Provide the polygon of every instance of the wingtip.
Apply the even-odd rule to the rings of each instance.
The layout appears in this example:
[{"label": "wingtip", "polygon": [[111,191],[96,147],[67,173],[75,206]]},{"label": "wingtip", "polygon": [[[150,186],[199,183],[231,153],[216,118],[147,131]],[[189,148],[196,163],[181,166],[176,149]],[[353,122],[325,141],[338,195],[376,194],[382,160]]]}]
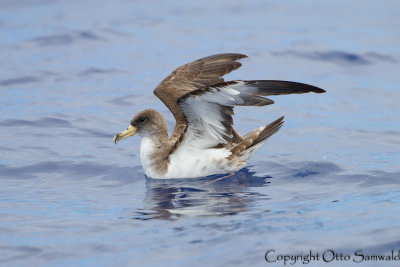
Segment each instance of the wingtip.
[{"label": "wingtip", "polygon": [[276,127],[280,128],[284,123],[284,120],[285,116],[281,116],[281,117],[277,119],[265,127]]},{"label": "wingtip", "polygon": [[316,89],[312,92],[319,93],[324,93],[327,91],[318,87],[314,86],[315,88]]},{"label": "wingtip", "polygon": [[244,58],[248,58],[248,56],[244,54],[240,53],[224,53],[220,55],[234,56],[236,59],[234,60],[239,60]]},{"label": "wingtip", "polygon": [[238,54],[237,59],[236,57],[235,61],[239,63],[241,63],[237,61],[240,61],[248,58],[248,56],[243,54]]},{"label": "wingtip", "polygon": [[282,116],[275,121],[275,122],[280,124],[281,127],[283,125],[285,116]]},{"label": "wingtip", "polygon": [[229,57],[229,55],[234,57],[234,61],[240,60],[246,58],[248,58],[248,56],[244,54],[240,53],[226,53],[226,55],[228,55]]}]

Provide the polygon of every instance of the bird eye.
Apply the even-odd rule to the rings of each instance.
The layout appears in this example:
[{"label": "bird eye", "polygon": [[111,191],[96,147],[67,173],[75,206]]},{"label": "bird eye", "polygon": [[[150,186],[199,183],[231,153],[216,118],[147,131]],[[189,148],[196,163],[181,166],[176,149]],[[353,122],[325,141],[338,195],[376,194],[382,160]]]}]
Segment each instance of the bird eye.
[{"label": "bird eye", "polygon": [[144,118],[141,118],[140,117],[139,122],[143,123],[148,119]]}]

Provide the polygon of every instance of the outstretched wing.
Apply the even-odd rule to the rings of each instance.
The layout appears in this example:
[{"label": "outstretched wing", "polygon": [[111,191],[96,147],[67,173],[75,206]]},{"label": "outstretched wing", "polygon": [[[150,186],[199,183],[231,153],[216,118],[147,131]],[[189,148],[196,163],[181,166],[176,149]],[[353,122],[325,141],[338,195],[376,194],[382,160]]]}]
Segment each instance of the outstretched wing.
[{"label": "outstretched wing", "polygon": [[282,81],[267,81],[263,80],[251,81],[236,81],[224,82],[222,76],[242,66],[237,60],[247,57],[246,55],[233,53],[226,53],[205,57],[184,65],[176,69],[157,86],[153,93],[169,108],[176,120],[176,126],[171,136],[169,152],[172,153],[185,135],[192,141],[200,142],[199,146],[211,147],[223,144],[240,142],[242,138],[234,131],[232,118],[234,105],[259,106],[273,104],[273,101],[261,96],[312,92],[321,93],[326,91],[319,88],[306,84]]},{"label": "outstretched wing", "polygon": [[277,95],[297,93],[305,93],[309,92],[322,93],[326,91],[314,86],[306,84],[286,81],[266,80],[256,80],[254,81],[234,81],[224,82],[205,87],[200,88],[187,93],[178,99],[178,104],[187,120],[188,127],[186,131],[186,138],[190,138],[190,142],[199,142],[195,145],[205,147],[211,147],[232,142],[237,142],[234,130],[232,117],[233,113],[233,108],[235,105],[248,106],[261,106],[273,104],[273,101],[261,96]]},{"label": "outstretched wing", "polygon": [[184,115],[177,104],[178,99],[184,95],[200,88],[204,88],[225,81],[221,77],[230,72],[240,67],[242,65],[236,60],[247,57],[246,55],[234,53],[225,53],[223,54],[218,54],[202,58],[179,67],[174,71],[159,84],[154,91],[154,93],[170,110],[174,116],[178,125],[187,123]]}]

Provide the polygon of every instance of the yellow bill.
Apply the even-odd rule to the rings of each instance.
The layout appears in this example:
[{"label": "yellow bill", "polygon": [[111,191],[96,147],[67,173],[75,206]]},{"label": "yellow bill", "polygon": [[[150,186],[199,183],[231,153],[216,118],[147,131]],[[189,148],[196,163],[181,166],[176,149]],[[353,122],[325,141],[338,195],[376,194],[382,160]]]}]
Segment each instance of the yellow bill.
[{"label": "yellow bill", "polygon": [[137,129],[131,125],[126,130],[120,133],[115,135],[114,138],[114,142],[115,144],[119,141],[126,138],[136,134],[136,131]]}]

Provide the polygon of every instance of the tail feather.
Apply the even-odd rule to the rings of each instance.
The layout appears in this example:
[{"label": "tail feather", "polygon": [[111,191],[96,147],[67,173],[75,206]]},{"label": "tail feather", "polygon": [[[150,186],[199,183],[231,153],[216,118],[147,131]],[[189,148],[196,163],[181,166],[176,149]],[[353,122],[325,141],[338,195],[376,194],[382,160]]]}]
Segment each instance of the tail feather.
[{"label": "tail feather", "polygon": [[284,116],[283,116],[271,123],[267,126],[264,129],[257,138],[256,138],[251,146],[253,146],[263,141],[268,138],[274,134],[283,126],[284,122]]},{"label": "tail feather", "polygon": [[243,136],[243,140],[231,149],[230,159],[236,156],[240,156],[248,151],[250,156],[256,151],[249,151],[254,149],[258,150],[261,146],[256,145],[262,145],[263,142],[278,131],[282,126],[284,122],[284,116],[283,116],[263,128],[259,128]]}]

